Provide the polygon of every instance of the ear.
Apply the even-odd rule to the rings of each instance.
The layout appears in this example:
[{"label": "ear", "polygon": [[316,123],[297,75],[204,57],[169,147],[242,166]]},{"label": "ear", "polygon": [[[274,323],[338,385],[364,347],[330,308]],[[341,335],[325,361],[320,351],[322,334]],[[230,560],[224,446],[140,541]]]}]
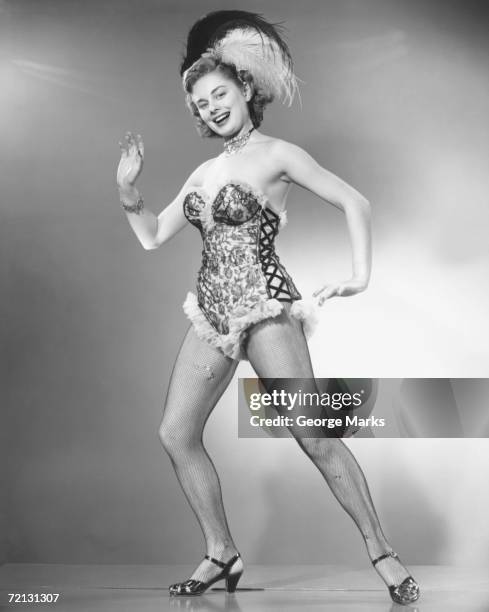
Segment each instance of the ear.
[{"label": "ear", "polygon": [[253,93],[252,87],[251,87],[250,83],[246,82],[247,81],[242,81],[243,85],[243,94],[244,96],[246,101],[248,102],[251,100]]}]

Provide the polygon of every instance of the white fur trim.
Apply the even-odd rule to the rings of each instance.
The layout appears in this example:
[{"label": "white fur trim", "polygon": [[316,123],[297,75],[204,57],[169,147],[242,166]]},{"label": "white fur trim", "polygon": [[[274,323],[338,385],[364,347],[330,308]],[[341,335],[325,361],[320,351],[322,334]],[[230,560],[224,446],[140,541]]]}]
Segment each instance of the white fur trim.
[{"label": "white fur trim", "polygon": [[279,213],[279,222],[278,229],[280,230],[287,225],[288,220],[287,217],[287,212],[288,211],[284,210]]},{"label": "white fur trim", "polygon": [[290,312],[291,315],[303,322],[304,333],[306,338],[310,338],[313,333],[318,322],[318,306],[311,300],[300,299],[293,302]]},{"label": "white fur trim", "polygon": [[265,319],[277,316],[282,312],[283,306],[281,302],[275,299],[269,299],[258,303],[250,309],[244,309],[243,314],[239,315],[239,309],[236,309],[230,318],[228,323],[230,331],[227,335],[219,334],[209,322],[200,308],[196,295],[189,291],[183,306],[183,310],[192,323],[198,336],[212,346],[221,349],[224,354],[234,359],[247,359],[241,348],[241,344],[247,328],[251,325]]},{"label": "white fur trim", "polygon": [[221,342],[220,335],[211,325],[198,305],[198,301],[196,295],[189,291],[183,305],[183,310],[192,323],[198,336],[213,346],[219,349]]}]

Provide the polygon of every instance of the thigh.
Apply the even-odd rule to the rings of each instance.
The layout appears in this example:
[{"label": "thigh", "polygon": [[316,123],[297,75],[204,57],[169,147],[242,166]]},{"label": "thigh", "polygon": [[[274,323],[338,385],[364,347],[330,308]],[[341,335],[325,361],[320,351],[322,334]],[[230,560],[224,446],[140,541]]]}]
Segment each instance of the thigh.
[{"label": "thigh", "polygon": [[249,361],[259,378],[272,378],[276,377],[289,378],[310,378],[314,377],[309,351],[303,329],[302,322],[290,315],[290,304],[284,302],[284,309],[279,316],[266,319],[252,326],[249,330],[245,348]]},{"label": "thigh", "polygon": [[233,360],[197,336],[193,327],[190,326],[184,338],[178,353],[171,375],[166,398],[163,416],[162,427],[168,427],[184,423],[186,429],[191,428],[202,429],[209,415],[231,380],[239,361]]},{"label": "thigh", "polygon": [[290,404],[284,404],[277,407],[277,413],[292,417],[295,421],[288,429],[302,446],[301,438],[327,438],[339,435],[339,430],[318,426],[296,425],[295,418],[300,414],[313,419],[332,416],[319,402],[319,392],[314,375],[307,343],[301,322],[289,314],[290,305],[286,304],[280,316],[264,320],[250,328],[246,346],[247,356],[258,377],[265,380],[264,385],[269,393],[275,390],[296,395],[310,394],[318,398],[305,408],[289,410]]}]

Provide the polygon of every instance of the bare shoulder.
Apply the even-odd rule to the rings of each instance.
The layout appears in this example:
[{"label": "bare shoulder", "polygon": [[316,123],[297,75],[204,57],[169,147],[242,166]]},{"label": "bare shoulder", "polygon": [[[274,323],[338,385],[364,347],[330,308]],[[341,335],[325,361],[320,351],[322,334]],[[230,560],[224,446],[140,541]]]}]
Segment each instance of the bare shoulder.
[{"label": "bare shoulder", "polygon": [[272,166],[275,172],[280,174],[282,179],[288,182],[293,181],[295,172],[299,168],[310,168],[317,165],[313,158],[302,148],[295,144],[280,138],[275,138],[267,137],[267,160]]},{"label": "bare shoulder", "polygon": [[307,157],[308,155],[306,151],[299,146],[295,144],[280,138],[270,138],[269,145],[268,143],[269,149],[268,153],[278,162],[282,161],[293,160],[302,157]]},{"label": "bare shoulder", "polygon": [[204,181],[205,175],[209,167],[215,161],[215,157],[207,160],[194,169],[185,181],[181,187],[179,192],[174,201],[175,205],[179,206],[187,194],[192,188],[201,187]]},{"label": "bare shoulder", "polygon": [[186,183],[187,186],[198,186],[202,185],[206,173],[213,164],[217,158],[210,158],[198,166],[191,174],[188,179]]}]

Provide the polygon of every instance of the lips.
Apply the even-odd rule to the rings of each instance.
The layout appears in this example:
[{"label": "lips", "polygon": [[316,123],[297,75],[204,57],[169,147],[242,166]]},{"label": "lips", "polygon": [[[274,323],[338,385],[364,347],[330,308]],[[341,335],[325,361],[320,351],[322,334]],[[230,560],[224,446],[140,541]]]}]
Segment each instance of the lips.
[{"label": "lips", "polygon": [[221,113],[214,118],[213,121],[216,125],[220,126],[224,124],[227,120],[230,114],[229,112],[223,112],[225,113]]}]

